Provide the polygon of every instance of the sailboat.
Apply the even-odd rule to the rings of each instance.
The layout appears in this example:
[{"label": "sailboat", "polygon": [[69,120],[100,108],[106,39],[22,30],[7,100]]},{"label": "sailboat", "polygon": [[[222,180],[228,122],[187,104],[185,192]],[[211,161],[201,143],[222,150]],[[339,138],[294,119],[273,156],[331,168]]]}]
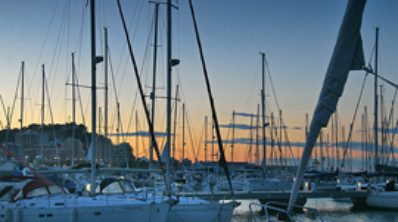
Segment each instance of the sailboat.
[{"label": "sailboat", "polygon": [[[96,78],[96,65],[99,61],[95,51],[95,0],[90,0],[91,26],[91,49],[92,87],[92,145],[91,168],[91,196],[80,196],[76,194],[69,194],[66,189],[56,185],[36,172],[25,163],[24,165],[37,174],[39,178],[29,182],[9,201],[5,200],[0,202],[0,221],[7,221],[34,222],[38,221],[79,222],[93,221],[100,222],[106,222],[116,220],[119,222],[143,221],[160,222],[165,221],[169,211],[170,205],[167,201],[159,203],[151,200],[128,199],[122,198],[112,199],[108,199],[106,195],[95,195],[96,179],[96,156],[95,152],[96,130]],[[22,164],[24,162],[14,155],[14,156]]]},{"label": "sailboat", "polygon": [[350,0],[347,5],[344,17],[340,29],[337,40],[325,77],[316,108],[314,112],[306,142],[302,155],[291,194],[288,209],[291,213],[298,196],[298,191],[302,183],[305,170],[306,170],[311,154],[321,129],[327,125],[332,114],[336,109],[339,98],[342,96],[345,84],[350,70],[363,70],[365,63],[360,32],[362,17],[366,1],[367,0]]},{"label": "sailboat", "polygon": [[[369,185],[368,189],[370,193],[366,200],[366,206],[373,207],[382,209],[397,210],[398,208],[398,190],[395,189],[395,181],[390,181],[386,183],[384,188],[376,185]],[[378,111],[377,104],[377,79],[381,77],[379,77],[377,68],[378,66],[378,49],[379,29],[380,28],[376,27],[375,58],[375,66],[374,70],[367,69],[367,71],[375,75],[375,114],[374,112],[375,117],[375,128],[374,132],[375,134],[374,138],[375,148],[375,155],[374,159],[375,165],[375,170],[377,171],[381,169],[388,170],[395,169],[392,167],[388,167],[378,163],[378,157],[377,153],[378,149],[378,144],[377,140],[378,136],[377,116],[378,114],[377,109]],[[396,88],[397,86],[395,84],[391,84]],[[384,77],[380,79],[385,80]],[[389,83],[391,81],[386,81]]]},{"label": "sailboat", "polygon": [[[170,162],[171,129],[171,78],[172,66],[178,64],[177,60],[172,59],[171,54],[171,15],[172,5],[171,0],[167,0],[167,62],[167,88],[167,140],[165,148],[163,152],[162,157],[164,156],[166,160],[165,189],[166,196],[161,196],[153,195],[154,200],[161,198],[167,198],[170,200],[175,199],[179,200],[176,204],[172,205],[167,217],[168,222],[182,221],[187,222],[201,222],[214,221],[227,222],[231,220],[233,210],[236,205],[236,202],[227,203],[211,202],[194,198],[180,197],[173,196],[171,191]],[[131,45],[120,2],[121,1],[117,0],[119,11],[123,24],[125,35],[134,69],[141,97],[141,101],[143,105],[146,116],[146,118],[154,148],[158,155],[159,161],[161,164],[163,159],[158,152],[157,145],[152,122],[153,118],[149,118],[149,113],[146,105],[145,96],[144,96],[133,51]]]}]

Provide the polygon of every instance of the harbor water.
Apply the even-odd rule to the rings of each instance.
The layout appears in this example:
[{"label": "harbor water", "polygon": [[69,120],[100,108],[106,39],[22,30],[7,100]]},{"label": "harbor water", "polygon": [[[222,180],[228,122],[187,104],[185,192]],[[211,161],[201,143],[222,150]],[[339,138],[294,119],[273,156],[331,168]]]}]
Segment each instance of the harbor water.
[{"label": "harbor water", "polygon": [[[394,222],[398,222],[398,211],[389,211],[364,208],[365,209],[360,209],[354,208],[352,203],[348,200],[335,200],[331,198],[322,198],[318,199],[308,199],[305,206],[315,208],[319,210],[325,222]],[[254,202],[259,203],[257,200],[244,200],[239,207],[235,209],[233,219],[230,221],[235,222],[247,222],[256,221],[251,214],[249,208],[249,204]],[[310,222],[320,221],[319,218],[311,219],[306,216],[305,213],[299,213],[297,216],[297,221]],[[260,212],[262,209],[256,206],[253,206],[253,210],[255,214],[257,221],[266,221],[266,218]],[[278,221],[276,216],[272,216],[272,221]]]}]

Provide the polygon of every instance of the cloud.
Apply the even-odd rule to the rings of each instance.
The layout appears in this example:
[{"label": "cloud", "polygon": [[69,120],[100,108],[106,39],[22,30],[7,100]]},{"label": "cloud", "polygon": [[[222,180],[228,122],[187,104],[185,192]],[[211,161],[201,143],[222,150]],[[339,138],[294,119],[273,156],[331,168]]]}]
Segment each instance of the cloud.
[{"label": "cloud", "polygon": [[220,128],[231,128],[235,127],[235,129],[247,130],[259,128],[261,127],[257,126],[252,126],[244,124],[230,124],[226,125],[219,125]]},{"label": "cloud", "polygon": [[243,113],[237,112],[233,114],[237,115],[235,116],[249,117],[257,117],[257,115],[255,114],[247,113]]},{"label": "cloud", "polygon": [[[136,132],[129,132],[117,134],[109,134],[108,136],[114,137],[115,136],[123,136],[127,137],[134,136],[149,137],[151,136],[149,132],[147,131],[140,131]],[[167,133],[165,132],[154,132],[155,136],[158,137],[166,137],[167,135]],[[171,135],[173,135],[172,133]]]},{"label": "cloud", "polygon": [[[256,128],[261,129],[261,126],[253,126],[255,125],[251,126],[246,124],[227,124],[225,125],[219,125],[220,128],[234,128],[235,126],[235,129],[245,130],[256,129]],[[278,130],[282,127],[278,126],[274,126],[274,129]],[[287,129],[289,127],[285,126],[282,126],[283,129]]]}]

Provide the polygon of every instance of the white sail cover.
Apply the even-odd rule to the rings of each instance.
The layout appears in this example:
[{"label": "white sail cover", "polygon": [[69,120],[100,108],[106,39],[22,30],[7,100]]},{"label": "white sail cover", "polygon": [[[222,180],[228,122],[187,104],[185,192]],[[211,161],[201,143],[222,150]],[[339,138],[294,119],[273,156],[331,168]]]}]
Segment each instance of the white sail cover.
[{"label": "white sail cover", "polygon": [[337,40],[326,74],[316,108],[314,112],[310,127],[310,130],[307,137],[307,141],[304,148],[297,173],[295,182],[290,196],[289,211],[291,211],[293,206],[297,199],[297,193],[302,183],[303,175],[305,171],[315,143],[319,134],[321,128],[327,125],[331,115],[336,109],[337,103],[343,92],[346,81],[350,70],[359,70],[363,68],[365,64],[360,31],[362,20],[362,16],[366,0],[349,0],[340,29]]},{"label": "white sail cover", "polygon": [[170,155],[170,147],[168,142],[166,142],[166,143],[161,156],[161,161],[167,163],[165,162],[169,161]]}]

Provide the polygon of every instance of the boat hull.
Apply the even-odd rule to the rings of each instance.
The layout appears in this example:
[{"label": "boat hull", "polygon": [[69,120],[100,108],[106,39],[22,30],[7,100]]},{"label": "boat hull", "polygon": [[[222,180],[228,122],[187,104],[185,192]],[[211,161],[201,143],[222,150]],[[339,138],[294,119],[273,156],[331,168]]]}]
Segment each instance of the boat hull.
[{"label": "boat hull", "polygon": [[376,192],[372,193],[368,196],[366,200],[366,204],[367,206],[376,208],[392,210],[398,210],[398,191],[388,191],[386,192],[382,191],[380,192]]},{"label": "boat hull", "polygon": [[57,201],[55,204],[53,201],[49,200],[46,207],[42,204],[33,205],[33,201],[10,203],[4,204],[0,212],[0,222],[6,221],[27,222],[41,222],[45,221],[68,222],[85,222],[89,221],[104,222],[114,221],[121,222],[139,222],[143,221],[151,222],[166,221],[170,206],[168,203],[143,203],[113,204],[109,204],[99,201],[97,203],[90,201],[85,204],[81,201],[77,201],[73,204],[67,200],[63,202]]}]

